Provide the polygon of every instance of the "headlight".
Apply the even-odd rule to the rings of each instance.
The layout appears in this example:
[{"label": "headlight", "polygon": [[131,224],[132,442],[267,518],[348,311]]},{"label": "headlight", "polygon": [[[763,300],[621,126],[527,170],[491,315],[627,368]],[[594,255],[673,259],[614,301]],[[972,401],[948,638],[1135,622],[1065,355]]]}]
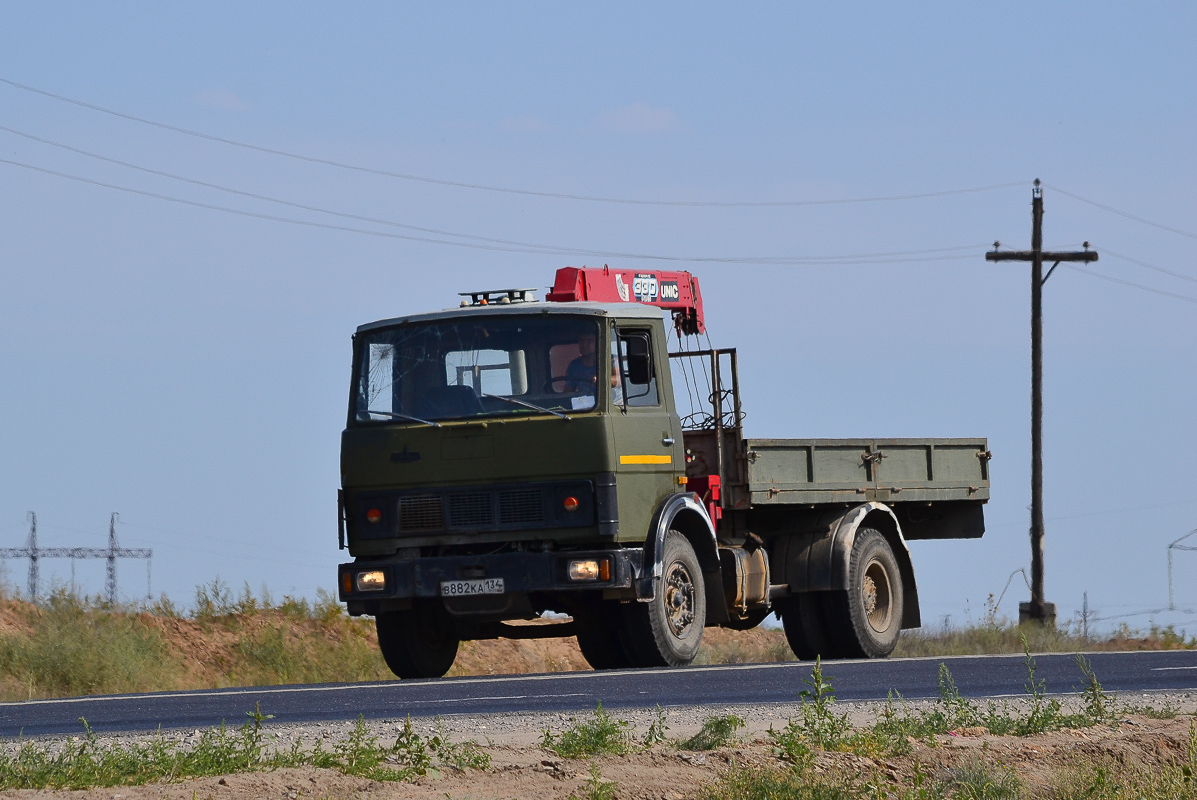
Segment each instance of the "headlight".
[{"label": "headlight", "polygon": [[587,559],[585,560],[575,560],[568,563],[567,576],[572,581],[610,581],[610,561],[606,559]]},{"label": "headlight", "polygon": [[358,592],[368,592],[383,591],[385,588],[385,573],[382,571],[369,571],[356,573],[355,584]]},{"label": "headlight", "polygon": [[599,575],[599,564],[597,560],[577,560],[569,562],[568,573],[570,580],[577,581],[593,581],[598,579]]}]

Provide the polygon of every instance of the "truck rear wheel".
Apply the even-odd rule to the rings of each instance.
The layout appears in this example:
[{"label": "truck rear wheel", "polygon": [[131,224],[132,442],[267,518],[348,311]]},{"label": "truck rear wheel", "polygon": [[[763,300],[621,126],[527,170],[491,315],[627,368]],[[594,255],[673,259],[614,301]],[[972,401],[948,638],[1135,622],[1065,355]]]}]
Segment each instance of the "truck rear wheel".
[{"label": "truck rear wheel", "polygon": [[836,595],[828,610],[833,633],[847,657],[883,658],[894,650],[900,633],[904,602],[903,585],[897,561],[887,540],[878,530],[863,527],[857,532],[849,562],[848,591]]},{"label": "truck rear wheel", "polygon": [[460,641],[451,621],[439,604],[420,604],[410,610],[381,613],[376,618],[376,627],[380,649],[389,669],[402,679],[443,677],[454,663]]},{"label": "truck rear wheel", "polygon": [[681,533],[670,530],[664,541],[661,579],[652,601],[627,603],[623,608],[623,626],[620,639],[633,666],[645,667],[666,666],[683,666],[691,663],[697,654],[706,622],[706,598],[702,572],[693,548]]},{"label": "truck rear wheel", "polygon": [[838,646],[828,634],[825,610],[832,600],[830,592],[806,592],[791,595],[778,603],[786,639],[795,655],[802,660],[813,660],[817,657],[828,658],[837,658],[840,654]]}]

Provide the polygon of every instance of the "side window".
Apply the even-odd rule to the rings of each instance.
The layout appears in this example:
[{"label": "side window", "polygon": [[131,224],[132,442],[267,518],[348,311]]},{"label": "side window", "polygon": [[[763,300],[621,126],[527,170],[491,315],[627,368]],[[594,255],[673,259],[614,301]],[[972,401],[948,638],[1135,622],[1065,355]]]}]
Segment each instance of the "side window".
[{"label": "side window", "polygon": [[622,377],[623,389],[626,395],[626,402],[629,407],[658,406],[659,402],[651,337],[649,331],[628,331],[620,330],[619,335],[619,356],[617,361]]}]

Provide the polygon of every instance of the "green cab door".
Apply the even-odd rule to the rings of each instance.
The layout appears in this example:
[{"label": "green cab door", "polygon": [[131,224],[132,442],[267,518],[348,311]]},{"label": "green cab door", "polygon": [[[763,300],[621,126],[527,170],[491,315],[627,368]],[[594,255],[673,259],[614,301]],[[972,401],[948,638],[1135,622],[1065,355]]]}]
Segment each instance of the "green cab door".
[{"label": "green cab door", "polygon": [[666,358],[663,326],[623,324],[612,330],[611,365],[611,426],[615,456],[620,524],[618,538],[622,541],[643,541],[647,535],[651,517],[657,506],[666,496],[679,491],[678,476],[685,474],[684,449],[681,443],[680,422],[672,408],[668,364],[660,359]]}]

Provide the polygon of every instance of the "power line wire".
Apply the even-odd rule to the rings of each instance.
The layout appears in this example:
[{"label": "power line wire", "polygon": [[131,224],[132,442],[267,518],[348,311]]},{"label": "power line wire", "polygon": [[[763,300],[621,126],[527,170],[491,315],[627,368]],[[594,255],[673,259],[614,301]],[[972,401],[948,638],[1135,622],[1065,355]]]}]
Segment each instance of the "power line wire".
[{"label": "power line wire", "polygon": [[542,245],[510,246],[496,244],[449,240],[380,231],[285,217],[206,203],[88,178],[1,157],[0,162],[32,171],[90,185],[174,203],[258,219],[378,237],[482,250],[543,255],[588,256],[603,258],[675,262],[768,265],[778,266],[857,265],[961,260],[976,257],[970,254],[950,255],[945,253],[982,249],[982,244],[922,250],[826,256],[770,256],[766,257],[740,256],[727,257],[681,256],[581,249]]},{"label": "power line wire", "polygon": [[1197,304],[1197,298],[1187,296],[1135,283],[1099,273],[1089,271],[1066,263],[1062,265],[1080,273],[1108,281],[1181,300],[1192,303]]},{"label": "power line wire", "polygon": [[[1159,503],[1126,508],[1106,510],[1059,516],[1045,518],[1045,522],[1052,522],[1073,520],[1077,519],[1117,515],[1164,508],[1187,506],[1197,504],[1197,499],[1192,499],[1168,503]],[[1019,527],[1026,528],[1026,522],[1006,522],[993,525],[987,525],[987,530],[1005,529]]]},{"label": "power line wire", "polygon": [[1113,252],[1103,247],[1102,251],[1107,254],[1124,261],[1174,277],[1179,279],[1193,282],[1197,282],[1197,277],[1176,272],[1159,267],[1130,257]]},{"label": "power line wire", "polygon": [[623,205],[722,208],[744,207],[750,208],[820,206],[925,199],[989,191],[1024,185],[1022,181],[950,190],[882,196],[836,199],[766,201],[687,201],[625,198],[557,192],[540,191],[441,179],[353,164],[256,145],[152,120],[67,97],[1,77],[0,82],[11,87],[112,116],[180,134],[266,154],[375,175],[441,186],[544,198]]},{"label": "power line wire", "polygon": [[1197,234],[1183,229],[1155,222],[1139,216],[1093,200],[1088,199],[1060,188],[1054,185],[1049,186],[1045,184],[1045,187],[1073,199],[1137,222],[1192,239],[1197,239]]},{"label": "power line wire", "polygon": [[447,236],[539,249],[548,246],[461,233],[411,225],[394,221],[331,210],[237,189],[139,165],[75,147],[1,125],[0,130],[23,138],[133,170],[249,198],[314,212],[376,224],[402,228],[436,235]]},{"label": "power line wire", "polygon": [[[389,220],[338,211],[237,189],[139,165],[75,147],[1,125],[0,130],[23,138],[133,170],[261,201],[363,222],[395,227],[436,235],[454,237],[524,248],[537,252],[545,251],[550,254],[579,255],[591,255],[592,251],[474,235],[412,225]],[[972,250],[973,245],[930,250],[819,257],[827,262],[854,261],[860,258],[877,258],[926,255],[957,250]],[[792,260],[787,257],[780,257],[786,261]]]}]

